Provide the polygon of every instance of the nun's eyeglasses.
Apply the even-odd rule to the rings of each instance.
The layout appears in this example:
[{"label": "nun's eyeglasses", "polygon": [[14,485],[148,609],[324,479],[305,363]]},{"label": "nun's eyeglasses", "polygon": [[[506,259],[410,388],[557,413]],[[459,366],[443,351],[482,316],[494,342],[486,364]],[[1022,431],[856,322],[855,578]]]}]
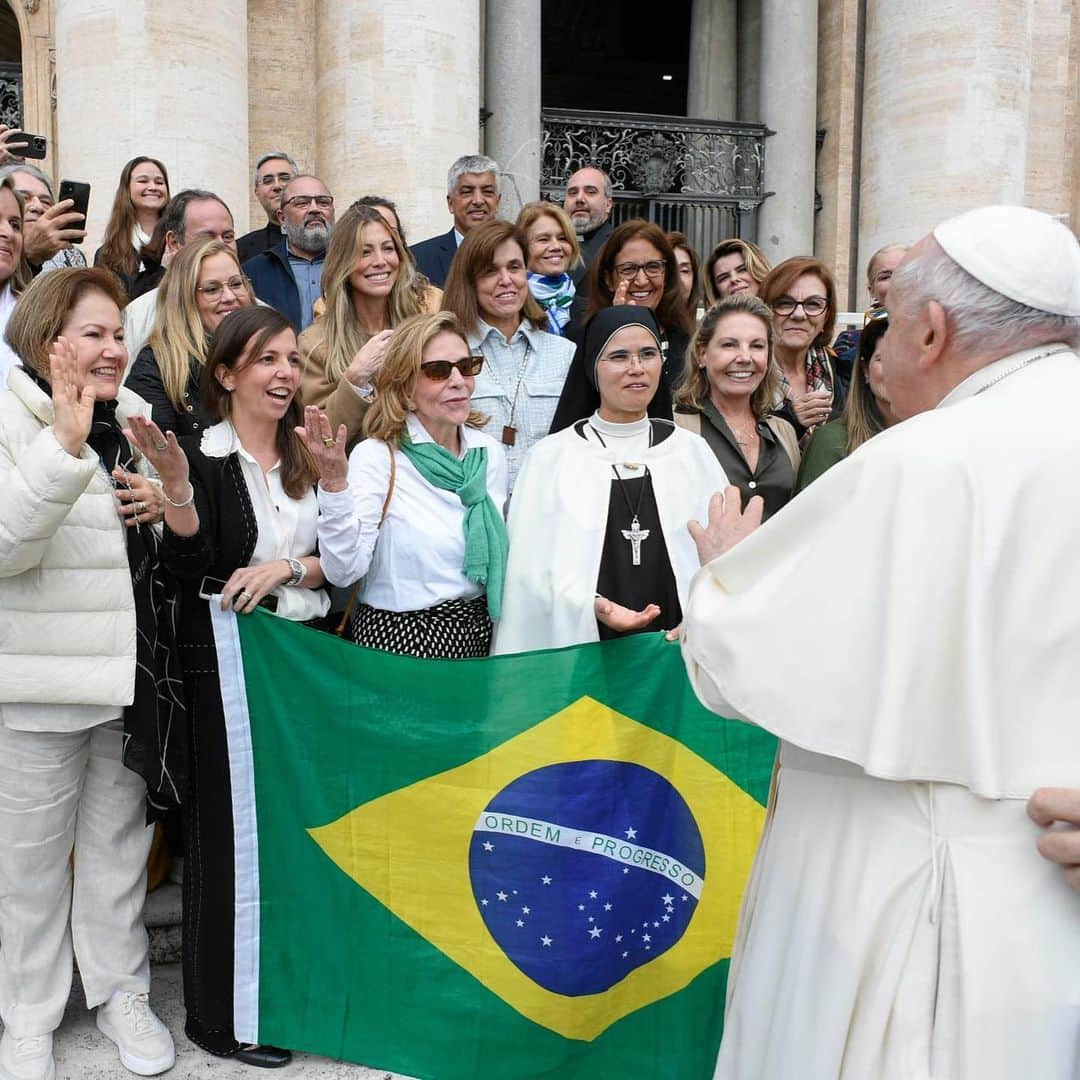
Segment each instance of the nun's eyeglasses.
[{"label": "nun's eyeglasses", "polygon": [[599,358],[615,366],[628,367],[635,359],[643,366],[659,361],[662,355],[660,349],[656,347],[645,347],[637,351],[618,349]]},{"label": "nun's eyeglasses", "polygon": [[456,369],[464,377],[471,377],[480,373],[484,360],[483,356],[469,356],[456,361],[440,360],[423,362],[420,367],[421,372],[431,381],[442,382],[450,378],[452,370]]}]

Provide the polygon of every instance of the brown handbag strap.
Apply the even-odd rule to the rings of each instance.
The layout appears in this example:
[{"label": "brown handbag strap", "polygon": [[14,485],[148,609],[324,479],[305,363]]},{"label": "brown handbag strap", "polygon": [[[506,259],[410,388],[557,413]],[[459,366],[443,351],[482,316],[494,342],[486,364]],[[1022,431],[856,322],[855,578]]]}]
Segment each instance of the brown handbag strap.
[{"label": "brown handbag strap", "polygon": [[[396,460],[392,444],[388,442],[386,444],[390,460],[390,468],[388,489],[383,504],[379,524],[380,529],[385,521],[390,503],[396,485]],[[341,620],[335,632],[337,636],[342,636],[349,624],[350,619],[358,594],[359,589],[363,579],[361,578],[354,585],[350,591],[349,599]]]}]

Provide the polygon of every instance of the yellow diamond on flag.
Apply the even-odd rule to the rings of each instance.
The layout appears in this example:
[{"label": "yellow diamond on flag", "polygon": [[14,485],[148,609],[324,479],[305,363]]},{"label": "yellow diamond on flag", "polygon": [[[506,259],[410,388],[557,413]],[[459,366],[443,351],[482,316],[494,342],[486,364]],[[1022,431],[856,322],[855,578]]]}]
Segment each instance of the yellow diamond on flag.
[{"label": "yellow diamond on flag", "polygon": [[[627,1015],[681,990],[703,971],[730,956],[740,901],[766,810],[730,779],[676,740],[584,696],[566,708],[471,761],[365,803],[331,823],[308,831],[333,862],[394,914],[525,1017],[568,1038],[592,1040]],[[589,791],[598,776],[618,781],[611,790]],[[684,823],[676,841],[670,819]]]}]

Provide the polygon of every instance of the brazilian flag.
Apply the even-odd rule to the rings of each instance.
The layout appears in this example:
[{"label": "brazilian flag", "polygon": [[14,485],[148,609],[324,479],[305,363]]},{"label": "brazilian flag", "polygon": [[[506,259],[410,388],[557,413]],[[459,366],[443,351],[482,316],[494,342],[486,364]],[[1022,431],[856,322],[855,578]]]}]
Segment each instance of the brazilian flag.
[{"label": "brazilian flag", "polygon": [[426,1079],[512,1080],[516,1078],[711,1077],[722,1028],[726,979],[740,901],[763,819],[776,741],[757,728],[714,716],[699,705],[687,681],[679,648],[657,633],[578,647],[469,661],[418,660],[364,649],[262,612],[240,618],[217,611],[214,618],[227,723],[236,831],[236,1035],[240,1040],[287,1046]]}]

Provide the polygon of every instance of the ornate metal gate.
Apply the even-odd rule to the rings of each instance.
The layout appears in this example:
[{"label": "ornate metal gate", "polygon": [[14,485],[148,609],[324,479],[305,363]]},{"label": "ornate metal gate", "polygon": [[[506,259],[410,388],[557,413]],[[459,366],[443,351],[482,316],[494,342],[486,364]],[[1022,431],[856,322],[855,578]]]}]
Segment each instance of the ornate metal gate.
[{"label": "ornate metal gate", "polygon": [[564,109],[543,110],[543,154],[541,186],[543,196],[561,203],[568,175],[585,164],[597,165],[610,175],[614,191],[613,221],[642,216],[668,230],[681,230],[704,256],[719,239],[735,236],[755,240],[757,209],[767,194],[764,188],[764,142],[769,132],[764,125],[625,113],[598,113]]},{"label": "ornate metal gate", "polygon": [[22,128],[22,68],[20,63],[0,63],[0,124],[10,128]]}]

